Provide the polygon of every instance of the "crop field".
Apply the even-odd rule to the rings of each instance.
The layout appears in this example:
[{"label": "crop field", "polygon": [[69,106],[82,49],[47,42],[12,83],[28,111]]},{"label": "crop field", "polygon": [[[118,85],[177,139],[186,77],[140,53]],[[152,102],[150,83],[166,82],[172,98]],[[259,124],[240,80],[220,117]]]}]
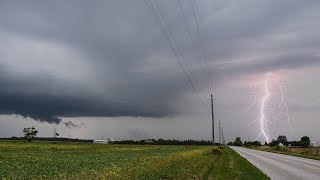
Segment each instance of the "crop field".
[{"label": "crop field", "polygon": [[269,179],[264,174],[235,152],[227,147],[214,149],[209,146],[167,146],[145,145],[102,145],[86,143],[48,142],[0,141],[0,179]]}]

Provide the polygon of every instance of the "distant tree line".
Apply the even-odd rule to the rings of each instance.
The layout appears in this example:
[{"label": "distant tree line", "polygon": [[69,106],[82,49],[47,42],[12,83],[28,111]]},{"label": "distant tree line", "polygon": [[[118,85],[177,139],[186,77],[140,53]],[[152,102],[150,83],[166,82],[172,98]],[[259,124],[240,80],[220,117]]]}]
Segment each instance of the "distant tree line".
[{"label": "distant tree line", "polygon": [[[212,141],[200,140],[191,140],[193,139],[185,140],[179,140],[171,139],[167,140],[163,139],[159,138],[161,139],[150,139],[134,141],[135,140],[129,140],[113,141],[110,143],[115,144],[133,144],[142,145],[146,144],[163,145],[212,145]],[[80,142],[93,143],[93,140],[84,139],[80,139],[76,138],[76,139],[57,137],[60,135],[57,132],[56,128],[54,128],[53,133],[53,137],[36,137],[38,130],[37,130],[33,127],[23,128],[24,137],[22,137],[0,138],[0,139],[15,140],[25,140],[30,141],[34,140],[41,141],[55,141],[76,142]],[[220,145],[219,143],[215,143],[215,145]]]},{"label": "distant tree line", "polygon": [[[54,141],[71,142],[82,142],[91,143],[94,141],[92,140],[85,139],[81,139],[75,138],[76,139],[68,138],[59,138],[55,137],[57,138],[51,137],[36,137],[31,140],[42,141]],[[0,138],[0,140],[20,140],[27,141],[25,140],[29,141],[30,140],[25,137],[13,137],[9,138]]]},{"label": "distant tree line", "polygon": [[282,135],[283,136],[278,136],[278,138],[276,140],[274,139],[267,145],[272,146],[276,146],[280,144],[280,143],[286,146],[295,146],[306,147],[310,147],[310,138],[308,136],[304,136],[299,140],[301,141],[287,141],[287,140],[286,136]]},{"label": "distant tree line", "polygon": [[[137,141],[131,140],[127,140],[115,141],[111,143],[114,144],[130,144],[143,145],[147,144],[160,145],[212,145],[212,141],[198,140],[173,140],[175,139],[170,140],[158,139],[159,140],[153,139],[149,139],[147,140],[143,140]],[[34,137],[33,140],[42,141],[54,141],[73,142],[79,142],[92,143],[93,141],[94,140],[80,139],[61,138],[53,137]],[[29,142],[29,139],[25,137],[13,137],[9,138],[0,138],[0,139],[11,140],[28,140]],[[215,145],[219,145],[217,142]]]},{"label": "distant tree line", "polygon": [[53,141],[58,140],[56,141],[71,142],[82,142],[91,143],[94,141],[86,139],[82,139],[74,138],[76,139],[66,138],[58,138],[59,134],[56,129],[55,127],[53,133],[53,137],[36,137],[38,133],[38,130],[34,127],[26,127],[28,128],[24,128],[22,132],[23,132],[24,136],[25,137],[16,137],[14,136],[10,138],[0,138],[0,140],[26,140],[30,142],[33,140],[42,141]]},{"label": "distant tree line", "polygon": [[[274,139],[269,143],[265,142],[264,145],[267,146],[276,146],[280,145],[289,146],[309,147],[310,147],[310,139],[308,136],[304,136],[299,140],[301,141],[288,141],[286,136],[284,135],[280,135],[276,140]],[[240,146],[244,146],[248,147],[253,146],[262,146],[261,142],[259,141],[245,141],[243,144],[240,137],[236,137],[235,141],[234,142],[230,142],[226,145]]]},{"label": "distant tree line", "polygon": [[112,142],[115,144],[138,144],[142,145],[146,144],[161,145],[212,145],[212,141],[200,140],[191,140],[193,139],[185,140],[179,140],[171,139],[173,140],[157,139],[159,140],[153,139],[149,139],[145,140],[136,141],[132,140],[125,140]]}]

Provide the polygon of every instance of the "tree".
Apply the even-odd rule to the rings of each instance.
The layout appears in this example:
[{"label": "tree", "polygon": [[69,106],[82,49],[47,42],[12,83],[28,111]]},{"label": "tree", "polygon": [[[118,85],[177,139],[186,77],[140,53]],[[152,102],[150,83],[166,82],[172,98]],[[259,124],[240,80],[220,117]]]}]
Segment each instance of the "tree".
[{"label": "tree", "polygon": [[243,146],[243,144],[240,137],[236,137],[236,138],[233,144],[235,146]]},{"label": "tree", "polygon": [[255,141],[251,143],[253,144],[251,145],[257,146],[261,146],[261,142],[259,141]]},{"label": "tree", "polygon": [[307,136],[303,136],[301,139],[301,146],[304,147],[310,147],[310,138]]},{"label": "tree", "polygon": [[279,143],[279,141],[277,140],[272,139],[272,140],[269,144],[269,146],[277,146]]},{"label": "tree", "polygon": [[38,132],[39,131],[34,128],[36,127],[30,127],[32,128],[28,127],[30,128],[24,128],[23,131],[24,135],[25,133],[25,138],[28,139],[29,142],[31,142],[33,138],[34,139],[35,138]]},{"label": "tree", "polygon": [[282,135],[278,136],[277,140],[281,143],[285,145],[287,144],[287,137],[285,135]]},{"label": "tree", "polygon": [[58,138],[59,134],[58,132],[57,134],[57,130],[55,126],[53,130],[54,136],[54,142],[57,136]]}]

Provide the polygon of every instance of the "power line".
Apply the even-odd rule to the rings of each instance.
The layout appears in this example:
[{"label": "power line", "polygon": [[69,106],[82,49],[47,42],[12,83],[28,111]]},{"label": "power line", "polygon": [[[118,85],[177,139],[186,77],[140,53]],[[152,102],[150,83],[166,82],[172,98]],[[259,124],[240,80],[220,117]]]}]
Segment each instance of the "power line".
[{"label": "power line", "polygon": [[[201,60],[199,59],[201,58],[197,58],[198,55],[197,50],[196,43],[192,35],[189,24],[187,18],[187,17],[183,10],[182,5],[180,0],[177,0],[179,7],[179,8],[181,12],[185,23],[188,36],[189,36],[192,43],[192,46],[194,50],[195,54],[193,54],[193,59],[198,59],[196,60],[200,63],[198,64],[203,64]],[[200,65],[200,67],[202,74],[204,81],[205,79],[206,74],[205,74],[203,66]]]},{"label": "power line", "polygon": [[[179,48],[177,44],[178,44],[175,38],[175,37],[172,32],[171,32],[168,24],[161,8],[159,5],[157,0],[154,0],[157,7],[164,22],[164,25],[167,27],[168,31],[172,38],[173,42],[177,47],[176,48],[179,54],[182,58],[184,61],[185,59],[185,58],[181,50],[181,48]],[[184,63],[187,71],[191,74],[190,75],[191,77],[193,73],[192,72],[190,68],[187,63]],[[196,88],[200,89],[199,86],[199,85],[196,80],[194,80],[195,86]],[[181,61],[182,63],[183,65],[183,61]]]},{"label": "power line", "polygon": [[[199,25],[199,24],[195,10],[194,6],[196,5],[193,5],[197,3],[193,3],[193,0],[189,0],[191,1],[192,11],[193,9],[193,14],[197,30],[200,42],[200,44],[202,51],[202,55],[204,59],[206,66],[207,71],[209,75],[210,78],[210,72],[207,58],[205,46],[202,44],[204,44],[202,39],[201,36]],[[214,89],[214,83],[213,76],[212,77],[212,92]],[[198,5],[197,7],[198,11],[199,11]],[[213,73],[211,74],[213,75]]]},{"label": "power line", "polygon": [[187,78],[192,88],[196,94],[199,98],[201,102],[205,105],[205,103],[202,99],[199,93],[195,87],[195,86],[190,77],[187,71],[183,65],[172,42],[171,41],[169,36],[165,30],[157,13],[152,3],[147,0],[145,0],[146,3],[149,8],[152,12],[152,14],[156,22],[160,27],[162,34],[167,41],[170,48],[176,58],[177,62],[179,66],[180,67]]}]

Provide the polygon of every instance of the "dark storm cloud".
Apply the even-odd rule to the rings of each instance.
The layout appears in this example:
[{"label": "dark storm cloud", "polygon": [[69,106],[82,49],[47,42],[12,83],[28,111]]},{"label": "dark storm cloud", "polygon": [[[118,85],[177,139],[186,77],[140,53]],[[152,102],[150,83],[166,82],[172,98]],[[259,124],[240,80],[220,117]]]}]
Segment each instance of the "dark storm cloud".
[{"label": "dark storm cloud", "polygon": [[[0,1],[0,114],[18,114],[42,121],[59,123],[61,117],[82,116],[133,116],[160,117],[177,114],[179,104],[183,98],[193,93],[169,48],[152,16],[151,11],[144,1],[33,1]],[[261,2],[251,1],[240,2],[232,1],[199,1],[195,7],[198,16],[203,41],[207,51],[210,71],[215,71],[218,80],[223,76],[238,76],[244,74],[284,69],[295,69],[317,64],[319,55],[315,53],[320,43],[315,37],[318,33],[320,24],[309,18],[319,11],[318,2],[282,1],[265,1]],[[200,47],[190,1],[181,1],[193,36],[189,38],[177,1],[158,1],[166,17],[166,21],[185,57],[184,62],[190,68],[192,80],[200,87],[197,91],[206,91],[210,86],[211,78],[203,78],[200,66],[205,64],[194,60],[202,58],[200,49],[194,49],[191,40],[195,40],[196,46]],[[219,64],[224,64],[222,71]]]},{"label": "dark storm cloud", "polygon": [[[169,106],[165,107],[164,102],[159,99],[159,104],[149,104],[150,94],[137,95],[138,98],[148,97],[147,100],[141,99],[136,99],[138,103],[132,104],[128,99],[120,101],[115,98],[106,98],[90,92],[82,91],[76,85],[70,86],[69,82],[58,81],[48,77],[37,78],[38,82],[34,82],[34,77],[19,79],[16,77],[5,75],[6,70],[0,71],[1,76],[0,80],[2,87],[0,91],[0,114],[18,114],[24,117],[29,117],[36,120],[57,123],[61,121],[61,117],[86,116],[94,117],[97,116],[103,116],[114,117],[118,116],[147,117],[160,117],[175,114],[175,111]],[[165,102],[169,102],[170,100],[163,96]],[[129,92],[127,89],[122,92]],[[160,95],[161,93],[153,92]],[[119,94],[123,91],[119,90]],[[140,94],[138,91],[134,93]],[[69,92],[65,91],[67,88]]]}]

